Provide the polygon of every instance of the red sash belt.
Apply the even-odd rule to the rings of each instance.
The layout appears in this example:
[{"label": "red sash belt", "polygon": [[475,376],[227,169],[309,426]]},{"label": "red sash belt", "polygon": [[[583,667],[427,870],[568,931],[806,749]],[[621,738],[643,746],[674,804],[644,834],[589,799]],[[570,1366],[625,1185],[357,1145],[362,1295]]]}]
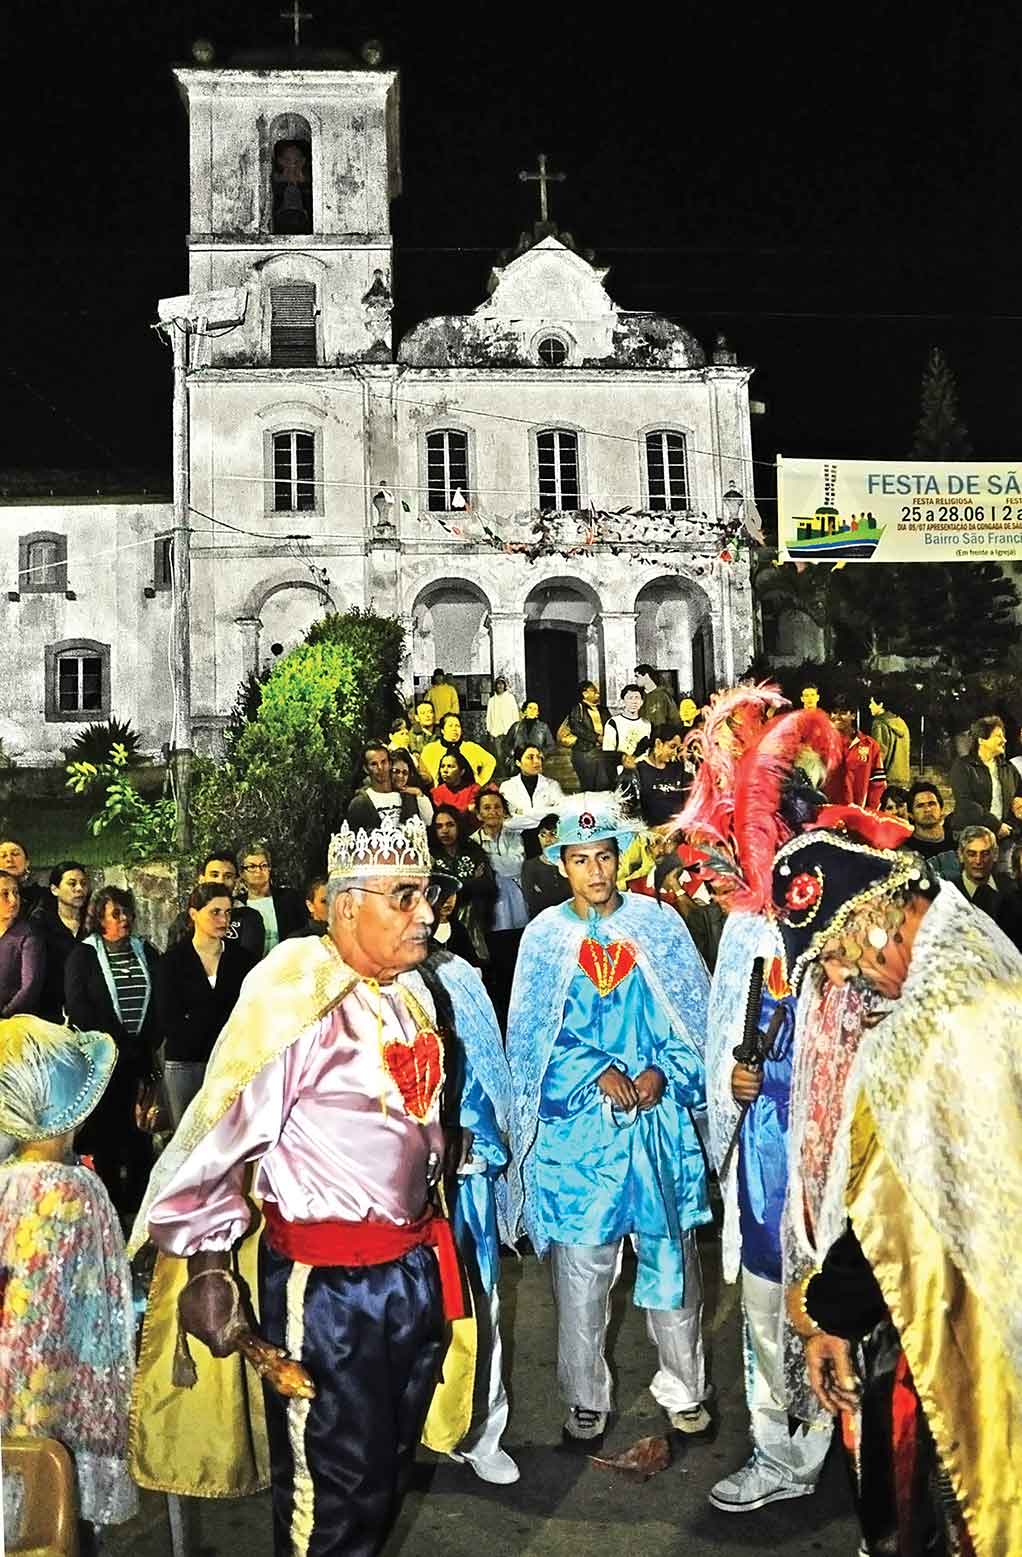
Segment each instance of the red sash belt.
[{"label": "red sash belt", "polygon": [[352,1222],[331,1220],[309,1223],[294,1223],[283,1218],[274,1202],[264,1201],[262,1208],[268,1241],[276,1252],[288,1259],[312,1266],[372,1266],[394,1261],[415,1247],[426,1245],[436,1248],[445,1318],[450,1321],[466,1317],[467,1312],[459,1260],[449,1220],[428,1211],[417,1221],[403,1226],[377,1221]]}]

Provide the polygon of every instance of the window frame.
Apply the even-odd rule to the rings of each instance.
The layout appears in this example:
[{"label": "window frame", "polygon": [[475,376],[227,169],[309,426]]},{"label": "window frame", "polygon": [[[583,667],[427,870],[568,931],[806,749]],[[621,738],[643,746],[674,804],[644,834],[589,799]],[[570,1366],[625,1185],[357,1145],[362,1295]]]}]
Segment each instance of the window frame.
[{"label": "window frame", "polygon": [[[22,594],[64,594],[68,591],[67,572],[68,563],[67,552],[67,535],[59,532],[38,531],[19,536],[18,591]],[[57,551],[56,561],[52,564],[58,581],[52,585],[44,581],[44,576],[33,577],[31,557],[32,548],[38,544],[54,543]]]},{"label": "window frame", "polygon": [[[576,342],[565,330],[556,326],[545,325],[532,336],[529,349],[530,354],[536,366],[544,371],[557,372],[574,365],[576,353]],[[564,347],[566,356],[563,363],[555,365],[544,363],[540,355],[540,346],[549,339],[556,340]]]},{"label": "window frame", "polygon": [[[697,509],[693,492],[693,470],[689,455],[689,447],[693,430],[678,423],[667,423],[658,421],[640,429],[638,435],[638,451],[643,509],[653,514],[690,514]],[[665,507],[654,507],[650,476],[648,439],[654,435],[679,437],[682,441],[686,492],[686,503],[684,508],[675,507],[670,500]],[[665,460],[665,494],[669,499],[674,496],[666,490],[669,485],[668,465]]]},{"label": "window frame", "polygon": [[[93,639],[78,638],[58,641],[45,647],[45,722],[88,723],[109,718],[111,706],[111,646]],[[71,657],[100,659],[100,703],[97,708],[68,710],[59,708],[59,665]]]},{"label": "window frame", "polygon": [[[323,453],[322,428],[303,421],[289,419],[285,423],[264,429],[264,515],[269,518],[281,518],[294,515],[322,515],[324,511],[323,484]],[[279,437],[296,434],[310,437],[313,442],[313,503],[310,507],[278,508],[275,503],[276,487],[275,440]],[[298,481],[297,474],[292,474],[292,484]]]},{"label": "window frame", "polygon": [[[586,505],[588,484],[585,457],[585,441],[583,429],[568,422],[538,425],[532,429],[530,439],[531,489],[539,512],[576,512]],[[540,460],[539,439],[550,434],[567,434],[574,437],[576,450],[577,502],[572,508],[544,508],[540,483]]]},{"label": "window frame", "polygon": [[[153,543],[152,588],[159,593],[173,591],[173,556],[174,532],[156,536]],[[166,571],[164,575],[161,554],[166,550]]]},{"label": "window frame", "polygon": [[[269,366],[283,369],[315,367],[321,365],[322,351],[321,328],[321,311],[319,305],[319,289],[315,281],[292,276],[273,276],[266,279],[267,295],[267,310],[269,317],[267,351],[267,362]],[[312,354],[311,361],[300,363],[282,363],[273,359],[274,308],[273,303],[274,291],[285,288],[304,288],[312,291],[312,321],[311,332]]]},{"label": "window frame", "polygon": [[[424,513],[458,513],[464,511],[451,508],[449,504],[443,508],[431,506],[430,498],[429,438],[441,435],[457,434],[465,439],[465,461],[467,480],[461,488],[467,506],[471,508],[477,500],[477,485],[474,479],[475,465],[475,437],[473,429],[467,426],[446,421],[440,424],[428,426],[421,431],[419,443],[420,487],[420,511]],[[449,495],[454,493],[451,487]]]}]

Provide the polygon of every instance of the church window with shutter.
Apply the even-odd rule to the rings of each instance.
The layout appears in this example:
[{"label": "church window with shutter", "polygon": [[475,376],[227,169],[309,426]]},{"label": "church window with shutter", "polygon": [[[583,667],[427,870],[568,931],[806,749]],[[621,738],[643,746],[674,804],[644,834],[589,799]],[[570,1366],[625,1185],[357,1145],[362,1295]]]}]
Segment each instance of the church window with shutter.
[{"label": "church window with shutter", "polygon": [[550,429],[536,433],[536,460],[538,483],[538,505],[541,510],[574,510],[580,506],[579,444],[577,433],[566,429]]},{"label": "church window with shutter", "polygon": [[645,434],[647,493],[648,508],[653,511],[686,511],[689,506],[689,487],[685,435],[681,432],[663,429],[654,429]]},{"label": "church window with shutter", "polygon": [[270,362],[272,366],[287,367],[315,366],[317,361],[316,322],[316,289],[314,285],[303,283],[274,284],[270,290],[271,312]]},{"label": "church window with shutter", "polygon": [[468,506],[470,500],[468,434],[458,429],[442,429],[428,433],[425,439],[426,465],[427,505],[430,511],[446,511]]}]

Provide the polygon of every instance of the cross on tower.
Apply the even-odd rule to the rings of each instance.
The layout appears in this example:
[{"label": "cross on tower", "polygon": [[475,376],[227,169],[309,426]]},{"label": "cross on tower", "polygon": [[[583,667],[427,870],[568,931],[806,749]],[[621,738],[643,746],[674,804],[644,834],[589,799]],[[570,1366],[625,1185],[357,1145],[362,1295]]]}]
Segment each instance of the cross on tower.
[{"label": "cross on tower", "polygon": [[293,44],[296,49],[301,46],[300,28],[302,21],[312,19],[314,13],[305,12],[300,9],[300,0],[292,0],[291,9],[279,13],[282,20],[291,21],[293,29]]},{"label": "cross on tower", "polygon": [[518,175],[521,182],[538,182],[540,187],[540,221],[545,224],[549,219],[548,212],[547,186],[549,182],[561,182],[565,180],[567,175],[563,172],[555,173],[548,172],[546,155],[541,153],[538,156],[538,173],[531,173],[523,170]]}]

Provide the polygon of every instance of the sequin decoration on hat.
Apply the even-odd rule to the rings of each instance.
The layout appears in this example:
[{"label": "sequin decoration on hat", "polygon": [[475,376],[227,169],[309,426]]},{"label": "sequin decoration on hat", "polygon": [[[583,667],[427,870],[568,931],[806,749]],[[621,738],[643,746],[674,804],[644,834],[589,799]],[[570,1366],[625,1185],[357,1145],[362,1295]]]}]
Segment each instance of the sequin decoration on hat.
[{"label": "sequin decoration on hat", "polygon": [[570,845],[585,846],[608,839],[615,839],[621,853],[630,847],[641,824],[635,822],[623,815],[612,794],[601,792],[585,792],[570,796],[558,810],[558,828],[556,841],[542,852],[549,863],[560,864],[561,849]]},{"label": "sequin decoration on hat", "polygon": [[792,988],[796,992],[809,963],[850,917],[874,899],[913,885],[925,891],[929,884],[924,862],[910,850],[870,848],[845,834],[817,828],[788,841],[775,856],[773,879],[773,911],[784,946],[787,974]]}]

